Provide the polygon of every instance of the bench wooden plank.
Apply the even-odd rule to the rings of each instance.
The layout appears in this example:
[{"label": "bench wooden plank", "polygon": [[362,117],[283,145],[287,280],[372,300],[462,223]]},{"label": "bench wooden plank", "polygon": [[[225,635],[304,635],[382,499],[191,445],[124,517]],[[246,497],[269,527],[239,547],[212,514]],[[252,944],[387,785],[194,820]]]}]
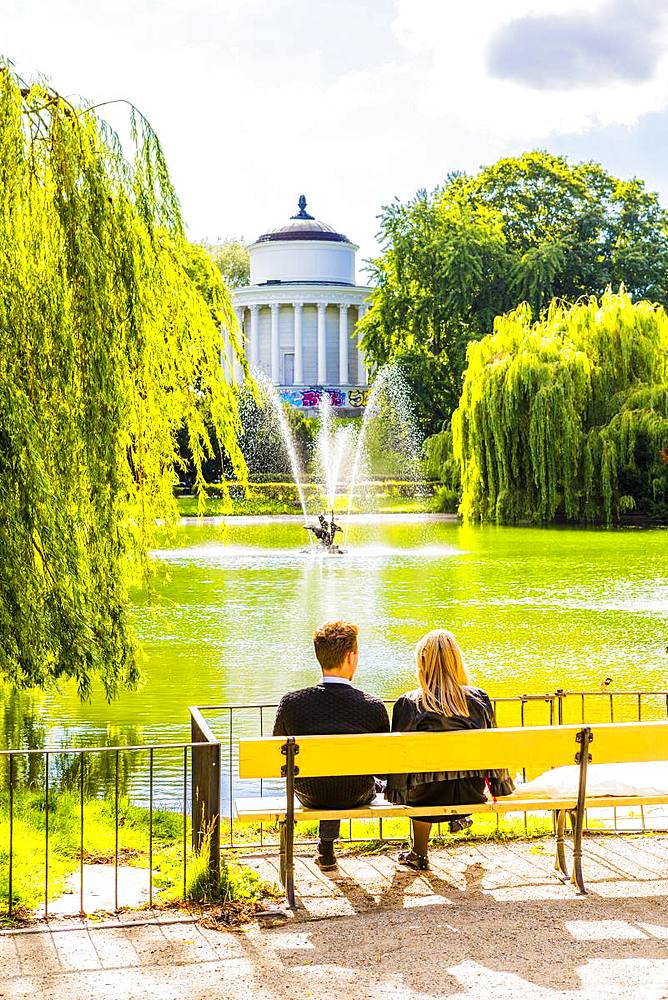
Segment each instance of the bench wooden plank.
[{"label": "bench wooden plank", "polygon": [[[512,773],[526,766],[533,773],[539,773],[552,767],[575,762],[576,736],[583,725],[572,725],[429,733],[362,734],[330,736],[296,736],[299,750],[296,762],[301,778],[337,775],[409,773],[423,771],[487,769],[507,767]],[[606,763],[668,759],[668,722],[592,724],[594,742],[590,749],[594,763]],[[285,758],[281,752],[285,737],[242,739],[239,745],[239,774],[242,779],[280,777]]]},{"label": "bench wooden plank", "polygon": [[[328,810],[324,809],[308,809],[299,803],[295,803],[294,816],[296,821],[305,821],[336,818],[341,819],[360,819],[407,818],[428,815],[499,814],[513,812],[540,812],[575,809],[577,796],[556,799],[550,798],[522,797],[518,794],[483,803],[441,807],[437,806],[414,807],[392,804],[381,798],[375,800],[367,806],[359,808]],[[284,820],[287,812],[287,802],[284,796],[243,797],[235,800],[236,817],[241,822],[278,822]],[[586,799],[585,808],[592,809],[661,804],[668,804],[668,796],[593,796]]]}]

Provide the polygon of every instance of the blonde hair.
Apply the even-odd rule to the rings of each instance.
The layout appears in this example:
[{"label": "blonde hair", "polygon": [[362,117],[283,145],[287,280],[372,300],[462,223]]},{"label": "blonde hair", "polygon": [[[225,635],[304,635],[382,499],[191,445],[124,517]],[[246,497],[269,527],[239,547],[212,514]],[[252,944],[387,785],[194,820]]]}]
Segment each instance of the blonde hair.
[{"label": "blonde hair", "polygon": [[445,629],[435,629],[425,635],[417,644],[415,649],[417,676],[421,690],[420,700],[425,709],[448,717],[456,715],[470,716],[463,686],[469,683],[461,650],[453,634]]}]

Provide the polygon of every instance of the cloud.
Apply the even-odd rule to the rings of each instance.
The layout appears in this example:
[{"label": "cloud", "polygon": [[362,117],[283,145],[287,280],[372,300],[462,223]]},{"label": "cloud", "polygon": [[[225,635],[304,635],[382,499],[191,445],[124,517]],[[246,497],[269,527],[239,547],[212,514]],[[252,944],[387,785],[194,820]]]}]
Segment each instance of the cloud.
[{"label": "cloud", "polygon": [[507,139],[536,139],[554,132],[577,132],[612,124],[634,125],[641,116],[668,106],[668,17],[655,13],[647,0],[542,0],[539,6],[535,0],[470,0],[465,6],[434,0],[395,0],[394,32],[407,55],[420,62],[427,77],[417,100],[421,112],[434,118],[456,117],[475,129]]},{"label": "cloud", "polygon": [[650,81],[657,72],[662,50],[661,28],[666,14],[653,3],[639,2],[631,4],[626,0],[612,0],[595,15],[585,12],[575,12],[568,14],[534,15],[502,25],[491,39],[487,59],[488,70],[493,77],[514,81],[538,89],[569,89],[621,82],[638,83]]}]

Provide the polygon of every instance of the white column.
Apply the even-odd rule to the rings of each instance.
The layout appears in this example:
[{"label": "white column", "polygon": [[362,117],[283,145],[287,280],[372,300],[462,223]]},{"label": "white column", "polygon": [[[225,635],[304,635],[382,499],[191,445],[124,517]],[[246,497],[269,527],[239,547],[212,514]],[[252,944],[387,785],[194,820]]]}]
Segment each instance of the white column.
[{"label": "white column", "polygon": [[281,380],[280,375],[280,357],[279,334],[279,303],[271,303],[271,377],[274,384],[280,384]]},{"label": "white column", "polygon": [[[244,351],[244,336],[243,331],[244,307],[238,307],[235,311],[237,317],[239,330],[238,331],[238,338],[240,350]],[[240,362],[235,352],[233,358],[234,382],[241,384],[243,381],[243,370]]]},{"label": "white column", "polygon": [[251,320],[250,329],[250,363],[252,368],[259,369],[259,305],[250,305]]},{"label": "white column", "polygon": [[348,304],[339,304],[339,381],[342,385],[346,385],[350,383],[349,370],[349,357]]},{"label": "white column", "polygon": [[294,313],[294,378],[295,384],[304,384],[303,359],[302,308],[304,307],[302,303],[293,303]]},{"label": "white column", "polygon": [[317,380],[319,385],[324,385],[327,380],[326,334],[326,303],[320,302],[317,305],[318,314],[317,317]]},{"label": "white column", "polygon": [[[364,383],[368,385],[369,379],[369,373],[365,363],[365,359],[363,351],[359,348],[359,342],[361,338],[361,334],[358,331],[357,340],[357,347],[359,363],[359,373],[364,372]],[[360,304],[358,308],[358,324],[367,312],[367,308],[366,304]]]}]

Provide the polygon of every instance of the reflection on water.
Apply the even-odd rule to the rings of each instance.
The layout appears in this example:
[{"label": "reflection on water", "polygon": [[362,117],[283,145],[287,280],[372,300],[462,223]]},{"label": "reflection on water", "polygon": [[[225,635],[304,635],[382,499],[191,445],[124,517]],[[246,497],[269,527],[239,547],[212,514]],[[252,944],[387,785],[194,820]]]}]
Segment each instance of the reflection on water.
[{"label": "reflection on water", "polygon": [[143,646],[145,683],[108,705],[100,693],[83,706],[70,686],[32,698],[5,696],[1,717],[4,745],[86,745],[189,740],[188,704],[276,702],[284,690],[312,683],[316,676],[310,634],[321,621],[337,616],[360,623],[360,685],[388,699],[414,685],[412,649],[419,636],[436,625],[451,628],[461,641],[473,678],[494,695],[598,688],[602,677],[612,676],[614,690],[665,687],[668,661],[668,535],[667,531],[470,528],[434,519],[364,518],[349,524],[346,555],[314,557],[301,552],[306,540],[302,524],[292,519],[185,524],[165,534],[156,557],[161,560],[151,594],[135,594],[135,622]]}]

